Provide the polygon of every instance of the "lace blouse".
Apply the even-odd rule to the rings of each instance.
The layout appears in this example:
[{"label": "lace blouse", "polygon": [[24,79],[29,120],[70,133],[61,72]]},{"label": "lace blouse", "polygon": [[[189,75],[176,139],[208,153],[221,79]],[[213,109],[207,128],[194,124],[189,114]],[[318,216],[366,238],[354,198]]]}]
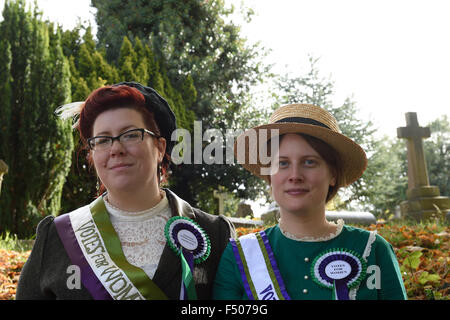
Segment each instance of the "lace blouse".
[{"label": "lace blouse", "polygon": [[171,216],[171,212],[167,198],[163,191],[163,199],[156,205],[149,209],[137,212],[125,211],[115,207],[108,202],[107,195],[104,198],[105,205],[110,217],[111,222],[120,240],[125,257],[129,263],[142,269],[152,279],[154,275],[164,248],[166,243],[164,232],[165,225]]}]

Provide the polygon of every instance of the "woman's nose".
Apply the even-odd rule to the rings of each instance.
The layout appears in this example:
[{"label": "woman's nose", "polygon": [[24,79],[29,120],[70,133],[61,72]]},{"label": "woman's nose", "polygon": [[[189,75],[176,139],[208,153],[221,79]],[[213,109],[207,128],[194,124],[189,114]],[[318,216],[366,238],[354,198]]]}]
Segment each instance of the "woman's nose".
[{"label": "woman's nose", "polygon": [[293,182],[299,181],[303,181],[304,177],[303,176],[302,170],[297,166],[292,166],[291,169],[289,177],[289,180]]},{"label": "woman's nose", "polygon": [[118,140],[114,140],[111,146],[110,153],[111,157],[113,155],[121,154],[123,154],[125,153],[125,149],[121,142]]}]

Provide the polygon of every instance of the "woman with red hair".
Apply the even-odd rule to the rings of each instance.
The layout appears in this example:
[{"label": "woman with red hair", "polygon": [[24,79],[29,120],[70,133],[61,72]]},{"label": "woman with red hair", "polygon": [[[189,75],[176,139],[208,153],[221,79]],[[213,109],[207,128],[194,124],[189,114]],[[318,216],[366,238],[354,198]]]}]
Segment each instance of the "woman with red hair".
[{"label": "woman with red hair", "polygon": [[74,211],[57,217],[48,216],[38,224],[36,241],[31,254],[22,271],[17,290],[16,299],[137,299],[141,300],[184,299],[210,299],[212,294],[212,284],[220,257],[234,231],[232,224],[222,216],[214,216],[192,207],[168,189],[162,188],[161,184],[167,177],[173,143],[171,136],[176,127],[176,119],[167,102],[153,89],[134,82],[126,82],[95,89],[82,104],[63,107],[60,112],[80,115],[74,127],[79,130],[82,142],[89,151],[89,161],[95,169],[100,186],[100,196],[91,203]]}]

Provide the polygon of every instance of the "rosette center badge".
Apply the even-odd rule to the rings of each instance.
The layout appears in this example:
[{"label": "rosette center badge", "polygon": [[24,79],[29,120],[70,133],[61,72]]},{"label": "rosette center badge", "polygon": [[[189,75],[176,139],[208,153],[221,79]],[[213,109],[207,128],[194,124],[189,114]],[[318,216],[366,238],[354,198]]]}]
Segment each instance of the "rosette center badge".
[{"label": "rosette center badge", "polygon": [[189,218],[177,216],[168,220],[165,227],[165,235],[169,245],[180,258],[182,270],[180,300],[184,300],[186,299],[193,300],[197,299],[195,286],[193,278],[194,264],[199,264],[207,259],[210,253],[210,241],[208,236],[198,224]]},{"label": "rosette center badge", "polygon": [[210,241],[208,236],[198,224],[192,220],[186,217],[180,217],[173,217],[166,223],[165,232],[166,238],[170,247],[179,255],[184,252],[188,252],[192,253],[194,261],[197,264],[207,259],[210,253]]},{"label": "rosette center badge", "polygon": [[349,289],[358,286],[366,274],[366,263],[356,251],[339,248],[328,250],[320,254],[315,258],[311,268],[311,275],[315,282],[321,286],[332,290],[332,298],[335,300],[349,300]]}]

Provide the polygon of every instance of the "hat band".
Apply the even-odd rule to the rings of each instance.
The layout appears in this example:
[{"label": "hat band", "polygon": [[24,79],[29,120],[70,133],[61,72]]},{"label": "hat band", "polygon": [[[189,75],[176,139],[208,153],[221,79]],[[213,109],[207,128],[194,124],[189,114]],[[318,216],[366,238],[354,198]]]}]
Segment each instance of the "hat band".
[{"label": "hat band", "polygon": [[309,124],[323,127],[332,130],[328,126],[320,122],[313,119],[300,117],[289,117],[277,121],[274,123],[286,123],[284,122],[291,123],[296,123]]}]

